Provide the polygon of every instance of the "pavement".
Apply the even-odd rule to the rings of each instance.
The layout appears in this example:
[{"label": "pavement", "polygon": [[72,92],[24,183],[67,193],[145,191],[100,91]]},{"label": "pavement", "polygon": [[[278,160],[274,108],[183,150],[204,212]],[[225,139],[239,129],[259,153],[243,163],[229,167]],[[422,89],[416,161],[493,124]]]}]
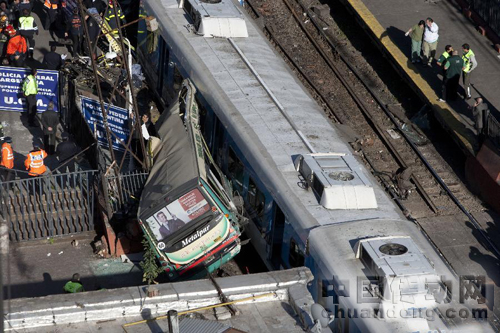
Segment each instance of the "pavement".
[{"label": "pavement", "polygon": [[[92,243],[96,234],[92,232],[88,233],[66,237],[18,243],[11,242],[7,260],[2,265],[2,278],[5,285],[4,292],[6,299],[14,299],[24,297],[38,297],[63,293],[63,287],[71,278],[74,273],[80,273],[82,283],[86,291],[98,290],[102,288],[109,289],[130,286],[142,285],[142,271],[138,265],[130,262],[122,262],[122,258],[103,259],[93,253]],[[70,244],[74,240],[78,241],[77,247]],[[10,289],[6,286],[10,285]]]},{"label": "pavement", "polygon": [[[467,42],[476,55],[478,66],[472,73],[472,82],[474,86],[473,98],[481,96],[487,101],[494,113],[498,116],[500,107],[500,94],[497,93],[500,86],[500,55],[494,48],[490,40],[480,34],[473,25],[451,1],[425,1],[421,0],[404,2],[404,7],[400,0],[362,0],[365,5],[385,29],[388,37],[405,55],[410,56],[411,44],[411,38],[405,36],[406,31],[421,20],[431,17],[439,27],[439,39],[436,59],[440,56],[447,44],[451,45],[462,54],[462,45]],[[416,66],[418,74],[428,82],[438,95],[440,95],[442,78],[441,69],[434,61],[432,69],[421,65]],[[468,104],[464,101],[458,101],[450,105],[457,111],[467,117],[471,114],[464,109]],[[463,94],[461,87],[458,92]]]}]

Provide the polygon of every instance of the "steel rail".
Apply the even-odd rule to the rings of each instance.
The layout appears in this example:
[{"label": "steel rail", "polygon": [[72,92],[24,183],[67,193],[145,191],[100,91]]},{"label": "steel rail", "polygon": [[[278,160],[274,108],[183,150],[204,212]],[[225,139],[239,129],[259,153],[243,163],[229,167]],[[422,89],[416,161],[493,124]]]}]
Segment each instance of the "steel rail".
[{"label": "steel rail", "polygon": [[[418,148],[410,139],[403,130],[395,118],[380,98],[362,77],[357,69],[352,66],[346,59],[343,53],[336,49],[330,39],[318,25],[313,16],[308,13],[308,15],[318,31],[328,43],[332,49],[332,50],[336,52],[349,69],[363,85],[365,88],[377,102],[385,113],[403,136],[412,149],[417,155],[421,161],[439,184],[452,200],[467,217],[472,224],[480,233],[487,243],[493,253],[500,259],[500,252],[476,219],[472,215],[461,203],[460,201],[453,193],[423,155]],[[289,0],[282,0],[286,3]]]}]

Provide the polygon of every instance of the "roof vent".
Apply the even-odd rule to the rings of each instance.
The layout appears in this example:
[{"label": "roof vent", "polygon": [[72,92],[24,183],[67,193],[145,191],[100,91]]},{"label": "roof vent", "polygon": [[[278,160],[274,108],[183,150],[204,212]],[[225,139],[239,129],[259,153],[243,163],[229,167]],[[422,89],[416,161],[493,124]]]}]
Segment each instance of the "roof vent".
[{"label": "roof vent", "polygon": [[374,209],[378,207],[374,191],[369,181],[359,169],[359,173],[353,169],[357,163],[352,155],[329,153],[325,154],[313,154],[301,155],[295,162],[295,168],[304,178],[315,193],[320,199],[320,204],[328,209]]},{"label": "roof vent", "polygon": [[248,33],[244,16],[231,0],[183,0],[180,4],[191,17],[193,21],[198,34],[207,37],[223,37],[225,38],[248,37]]},{"label": "roof vent", "polygon": [[356,246],[356,258],[361,259],[367,267],[371,269],[374,274],[383,277],[394,277],[434,274],[434,269],[426,257],[422,253],[410,237],[379,237],[359,241]]}]

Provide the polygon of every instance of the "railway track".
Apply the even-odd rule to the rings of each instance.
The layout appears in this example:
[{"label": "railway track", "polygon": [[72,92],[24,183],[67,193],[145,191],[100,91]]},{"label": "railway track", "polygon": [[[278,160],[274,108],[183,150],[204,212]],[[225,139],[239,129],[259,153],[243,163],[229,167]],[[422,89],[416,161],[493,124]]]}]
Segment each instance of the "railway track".
[{"label": "railway track", "polygon": [[263,27],[264,32],[317,100],[323,107],[333,122],[347,125],[356,131],[352,146],[361,155],[407,216],[415,221],[444,216],[455,216],[467,219],[480,234],[489,250],[500,259],[499,251],[470,211],[482,210],[482,203],[469,192],[462,182],[417,127],[412,124],[402,112],[393,113],[389,110],[390,104],[385,102],[373,85],[373,80],[346,60],[346,55],[338,51],[323,31],[329,28],[313,13],[302,5],[299,0],[266,1],[262,0],[247,0],[247,5]]}]

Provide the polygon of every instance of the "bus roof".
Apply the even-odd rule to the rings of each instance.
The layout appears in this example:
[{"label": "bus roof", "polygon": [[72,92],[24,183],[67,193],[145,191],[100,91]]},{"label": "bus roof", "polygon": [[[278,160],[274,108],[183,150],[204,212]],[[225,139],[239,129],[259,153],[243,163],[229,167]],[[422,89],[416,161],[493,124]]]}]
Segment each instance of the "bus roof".
[{"label": "bus roof", "polygon": [[155,161],[143,190],[139,206],[138,215],[143,222],[154,213],[166,206],[167,203],[178,198],[189,190],[197,186],[199,176],[200,176],[199,161],[196,157],[194,139],[192,135],[186,131],[184,124],[179,115],[180,106],[177,100],[169,109],[164,111],[156,124],[157,129],[161,140],[161,147],[155,158]]}]

